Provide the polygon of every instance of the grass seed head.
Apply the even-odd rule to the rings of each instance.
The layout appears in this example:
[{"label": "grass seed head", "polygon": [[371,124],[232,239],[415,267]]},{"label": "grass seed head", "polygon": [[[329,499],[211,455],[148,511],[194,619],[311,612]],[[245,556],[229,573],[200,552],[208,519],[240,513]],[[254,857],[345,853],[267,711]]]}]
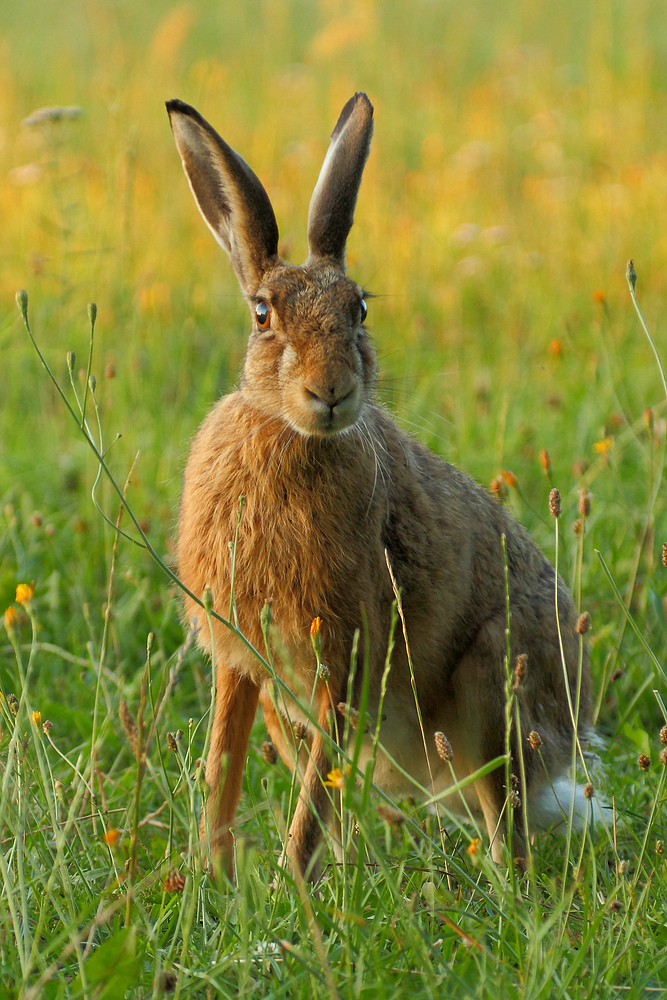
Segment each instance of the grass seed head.
[{"label": "grass seed head", "polygon": [[441,758],[446,761],[451,761],[453,758],[453,752],[451,744],[447,737],[441,731],[436,731],[434,735],[436,750]]},{"label": "grass seed head", "polygon": [[278,755],[277,750],[272,741],[268,740],[262,742],[260,749],[260,754],[262,758],[267,764],[272,765],[276,763]]},{"label": "grass seed head", "polygon": [[164,881],[163,886],[165,892],[172,893],[180,893],[184,890],[186,881],[185,877],[182,872],[175,870],[171,870],[167,875]]},{"label": "grass seed head", "polygon": [[589,631],[590,627],[590,614],[587,612],[583,612],[579,617],[576,624],[576,632],[581,635],[585,635]]},{"label": "grass seed head", "polygon": [[550,492],[549,497],[549,510],[554,518],[559,518],[561,511],[561,498],[559,490],[557,488],[553,488]]},{"label": "grass seed head", "polygon": [[580,516],[583,520],[587,519],[590,514],[591,506],[591,493],[584,486],[580,491],[578,508]]},{"label": "grass seed head", "polygon": [[45,735],[47,735],[51,732],[54,727],[53,723],[49,720],[45,720],[42,725],[42,729]]},{"label": "grass seed head", "polygon": [[308,738],[309,732],[308,727],[305,723],[301,722],[295,722],[293,725],[293,729],[294,737],[297,742],[304,741]]},{"label": "grass seed head", "polygon": [[659,758],[660,762],[663,766],[667,766],[667,747],[662,747],[664,748],[660,751]]},{"label": "grass seed head", "polygon": [[541,747],[543,742],[539,733],[533,730],[529,733],[528,737],[528,741],[530,746],[533,750],[537,750]]},{"label": "grass seed head", "polygon": [[12,715],[16,716],[18,711],[19,705],[19,700],[14,693],[9,693],[7,696],[7,704]]},{"label": "grass seed head", "polygon": [[516,693],[520,691],[527,674],[527,665],[528,657],[526,653],[522,653],[517,658],[514,674],[513,685],[513,691]]},{"label": "grass seed head", "polygon": [[594,787],[592,783],[589,782],[584,785],[584,794],[586,798],[590,800],[594,795]]},{"label": "grass seed head", "polygon": [[667,745],[667,725],[665,725],[661,728],[659,736],[661,744]]},{"label": "grass seed head", "polygon": [[651,757],[643,753],[640,753],[637,762],[640,769],[645,772],[649,770],[651,763]]},{"label": "grass seed head", "polygon": [[663,566],[667,567],[667,543],[663,543],[662,550],[662,562]]},{"label": "grass seed head", "polygon": [[120,701],[119,710],[119,717],[121,724],[135,757],[139,758],[139,751],[138,732],[136,723],[130,712],[125,699]]}]

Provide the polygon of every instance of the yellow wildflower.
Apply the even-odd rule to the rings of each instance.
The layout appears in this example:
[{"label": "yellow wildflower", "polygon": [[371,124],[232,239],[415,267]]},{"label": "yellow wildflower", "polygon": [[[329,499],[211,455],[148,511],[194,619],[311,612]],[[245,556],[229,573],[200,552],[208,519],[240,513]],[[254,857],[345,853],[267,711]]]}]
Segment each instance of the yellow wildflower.
[{"label": "yellow wildflower", "polygon": [[29,604],[34,594],[34,580],[29,585],[24,583],[17,585],[16,590],[16,594],[15,601],[20,604],[25,607]]},{"label": "yellow wildflower", "polygon": [[613,439],[607,436],[603,439],[594,443],[593,446],[593,450],[602,456],[606,456],[613,446]]},{"label": "yellow wildflower", "polygon": [[42,719],[40,711],[33,711],[31,714],[31,719],[35,726],[38,727],[41,725]]},{"label": "yellow wildflower", "polygon": [[15,610],[12,606],[6,609],[4,616],[4,623],[5,627],[8,632],[12,631],[15,627],[17,618]]},{"label": "yellow wildflower", "polygon": [[350,769],[348,766],[344,772],[341,768],[335,768],[327,774],[327,778],[324,782],[325,786],[331,787],[336,789],[340,789],[344,788],[346,776],[350,774]]},{"label": "yellow wildflower", "polygon": [[480,843],[480,838],[475,837],[471,841],[467,848],[467,852],[473,859],[478,854]]}]

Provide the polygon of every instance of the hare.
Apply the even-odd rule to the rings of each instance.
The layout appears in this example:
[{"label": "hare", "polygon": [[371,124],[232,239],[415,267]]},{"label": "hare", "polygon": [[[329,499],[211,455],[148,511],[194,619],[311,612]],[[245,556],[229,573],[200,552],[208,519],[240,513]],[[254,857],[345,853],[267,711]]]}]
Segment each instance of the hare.
[{"label": "hare", "polygon": [[[512,660],[526,653],[526,669],[519,697],[522,739],[536,729],[544,742],[539,755],[526,746],[524,753],[530,821],[541,826],[562,815],[555,791],[571,794],[563,775],[571,757],[576,701],[580,734],[586,735],[591,713],[588,657],[581,647],[573,601],[559,580],[557,626],[555,572],[523,528],[483,488],[405,433],[375,397],[376,357],[366,327],[367,293],[346,275],[345,251],[373,129],[373,108],[366,94],[356,93],[340,113],[308,210],[308,261],[296,267],[278,257],[278,228],[269,198],[255,173],[193,108],[175,99],[167,104],[176,144],[198,208],[231,262],[250,311],[252,326],[239,387],[216,403],[192,443],[183,483],[176,556],[181,579],[195,596],[210,587],[215,611],[229,615],[232,577],[230,544],[237,532],[234,595],[240,629],[256,649],[264,649],[261,613],[271,601],[273,634],[280,637],[275,670],[300,691],[325,732],[343,733],[353,641],[359,629],[369,649],[369,718],[377,718],[395,592],[391,573],[400,592],[424,734],[417,711],[405,641],[395,642],[388,678],[374,780],[391,795],[415,794],[402,769],[435,794],[451,784],[450,767],[436,755],[433,733],[443,731],[452,745],[457,777],[464,777],[505,752],[506,652],[505,565],[509,573]],[[217,693],[205,779],[210,789],[201,827],[202,839],[232,877],[233,825],[251,728],[260,700],[270,736],[290,768],[296,766],[292,724],[307,721],[297,705],[276,702],[267,670],[233,632],[215,619],[212,627]],[[285,849],[301,872],[311,871],[322,823],[330,821],[331,801],[323,780],[331,768],[330,741],[312,727],[299,766],[302,788]],[[467,788],[468,807],[482,814],[496,862],[504,858],[506,771],[499,766]],[[309,627],[321,618],[321,656],[328,669],[327,681],[317,672]],[[197,603],[186,598],[187,619],[202,615]],[[201,628],[198,642],[211,653],[209,629]],[[361,767],[371,754],[370,736],[364,738]],[[518,753],[516,730],[511,736],[514,761]],[[239,525],[237,514],[241,495],[246,501]],[[351,700],[359,697],[360,668]]]}]

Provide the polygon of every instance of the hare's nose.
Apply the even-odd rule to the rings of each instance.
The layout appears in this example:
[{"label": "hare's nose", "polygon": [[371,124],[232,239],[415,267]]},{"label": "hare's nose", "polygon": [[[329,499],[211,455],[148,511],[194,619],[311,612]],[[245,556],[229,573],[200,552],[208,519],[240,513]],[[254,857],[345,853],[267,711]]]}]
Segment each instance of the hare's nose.
[{"label": "hare's nose", "polygon": [[338,405],[348,399],[354,392],[354,383],[352,379],[346,380],[334,385],[322,385],[318,383],[310,382],[304,386],[307,397],[315,402],[324,404],[332,410]]}]

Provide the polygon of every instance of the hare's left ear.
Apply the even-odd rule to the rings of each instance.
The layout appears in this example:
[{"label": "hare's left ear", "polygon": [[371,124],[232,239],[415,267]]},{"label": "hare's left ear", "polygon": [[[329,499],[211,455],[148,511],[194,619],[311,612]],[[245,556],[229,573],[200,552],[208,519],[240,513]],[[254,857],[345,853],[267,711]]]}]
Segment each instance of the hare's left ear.
[{"label": "hare's left ear", "polygon": [[255,293],[267,269],[277,259],[278,227],[269,198],[259,179],[242,158],[229,146],[194,108],[178,100],[173,100],[166,103],[174,136],[191,189],[201,213],[216,239],[229,255],[243,293],[248,297]]},{"label": "hare's left ear", "polygon": [[365,93],[357,93],[347,103],[343,109],[331,137],[331,142],[320,173],[310,204],[308,220],[308,238],[310,259],[323,258],[334,258],[344,269],[346,241],[353,223],[354,211],[363,171],[369,153],[373,129],[373,108]]}]

